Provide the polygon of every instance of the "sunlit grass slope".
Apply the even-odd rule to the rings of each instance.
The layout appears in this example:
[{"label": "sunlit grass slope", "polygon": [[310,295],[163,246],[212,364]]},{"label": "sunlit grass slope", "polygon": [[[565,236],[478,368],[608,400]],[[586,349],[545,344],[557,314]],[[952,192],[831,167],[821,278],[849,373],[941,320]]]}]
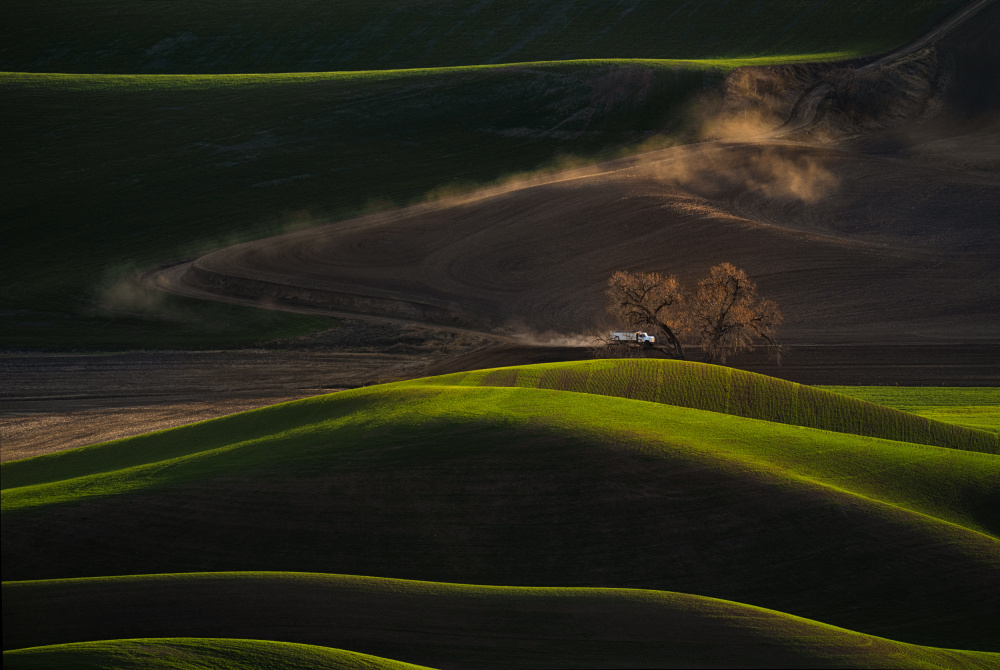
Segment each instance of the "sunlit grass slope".
[{"label": "sunlit grass slope", "polygon": [[421,385],[430,383],[464,386],[489,386],[551,389],[616,396],[725,413],[768,421],[895,440],[1000,454],[1000,438],[991,432],[963,428],[876,404],[855,399],[837,393],[732,368],[672,360],[638,359],[634,360],[602,360],[471,371],[412,382]]},{"label": "sunlit grass slope", "polygon": [[343,650],[273,641],[238,639],[155,638],[151,639],[118,639],[47,646],[3,652],[3,667],[10,669],[37,670],[59,668],[72,668],[82,670],[175,670],[200,670],[208,668],[215,670],[303,670],[310,668],[337,670],[415,670],[421,666]]},{"label": "sunlit grass slope", "polygon": [[[4,649],[57,644],[68,640],[185,637],[266,639],[318,645],[322,648],[287,646],[293,659],[304,653],[340,653],[321,647],[342,648],[437,667],[499,668],[716,667],[989,668],[1000,662],[1000,654],[928,648],[900,643],[748,605],[687,594],[633,589],[539,588],[461,585],[338,575],[290,573],[205,573],[4,583]],[[153,642],[128,640],[105,643],[111,647],[176,643],[170,639]],[[210,650],[227,650],[236,640],[205,640]],[[54,652],[54,647],[40,647],[24,655]],[[252,650],[261,642],[242,642]]]},{"label": "sunlit grass slope", "polygon": [[541,3],[518,0],[465,3],[452,0],[348,0],[334,3],[309,0],[278,2],[205,3],[194,0],[149,0],[139,3],[116,0],[7,0],[0,15],[0,69],[11,71],[153,73],[330,71],[445,66],[583,58],[705,58],[841,51],[868,53],[888,50],[910,39],[962,3],[952,0],[848,0],[818,3],[811,0],[764,0],[752,3],[624,0],[616,3],[563,0]]},{"label": "sunlit grass slope", "polygon": [[996,650],[991,618],[1000,584],[1000,459],[993,455],[864,437],[616,397],[547,389],[450,386],[430,381],[422,385],[406,382],[322,396],[120,441],[4,464],[2,569],[4,580],[200,571],[279,570],[358,574],[480,584],[641,587],[693,593],[758,605],[901,641],[942,647]]},{"label": "sunlit grass slope", "polygon": [[829,386],[823,388],[836,393],[891,407],[932,419],[992,432],[1000,432],[1000,387],[908,387],[886,386]]},{"label": "sunlit grass slope", "polygon": [[[557,163],[563,155],[600,156],[685,127],[687,103],[733,64],[594,61],[505,67],[301,75],[182,77],[0,74],[0,124],[4,148],[0,155],[6,197],[0,205],[5,262],[0,270],[0,346],[193,346],[199,338],[215,346],[240,339],[239,328],[223,333],[191,306],[166,304],[141,292],[110,290],[129,271],[197,254],[230,243],[358,214],[369,208],[411,202],[432,193]],[[287,334],[288,324],[270,324],[262,319],[243,330],[260,334]],[[110,303],[121,318],[104,318],[93,302]]]}]

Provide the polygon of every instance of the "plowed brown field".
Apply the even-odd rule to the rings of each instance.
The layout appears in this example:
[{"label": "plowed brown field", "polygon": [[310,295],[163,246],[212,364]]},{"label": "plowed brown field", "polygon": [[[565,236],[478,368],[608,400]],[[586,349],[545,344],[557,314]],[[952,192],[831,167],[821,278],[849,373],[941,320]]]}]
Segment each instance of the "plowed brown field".
[{"label": "plowed brown field", "polygon": [[777,141],[705,144],[671,149],[604,166],[593,174],[574,175],[460,202],[448,202],[354,220],[228,248],[197,259],[168,286],[283,303],[396,317],[512,334],[522,332],[580,334],[603,325],[603,288],[609,274],[621,268],[676,273],[689,285],[711,265],[727,260],[747,269],[758,280],[762,293],[778,301],[786,315],[785,339],[792,343],[904,343],[1000,340],[1000,271],[995,260],[1000,254],[996,212],[1000,211],[1000,174],[971,150],[999,142],[996,124],[959,139],[913,144],[898,152],[876,155],[849,145],[820,146]]},{"label": "plowed brown field", "polygon": [[[166,290],[287,309],[359,314],[485,332],[530,345],[559,335],[577,339],[616,326],[605,319],[603,289],[608,276],[620,268],[675,273],[689,286],[712,265],[726,260],[746,269],[785,313],[783,341],[803,351],[824,351],[815,345],[839,347],[838,359],[857,351],[856,369],[870,366],[875,349],[911,346],[915,365],[995,366],[985,351],[1000,349],[1000,167],[1000,104],[995,91],[998,49],[992,31],[1000,22],[1000,6],[975,2],[975,19],[937,29],[921,42],[880,60],[877,67],[838,70],[805,90],[783,135],[755,130],[748,139],[710,141],[660,150],[569,172],[523,179],[489,190],[226,248],[153,277]],[[962,383],[949,372],[938,382]],[[954,359],[965,348],[970,360]]]}]

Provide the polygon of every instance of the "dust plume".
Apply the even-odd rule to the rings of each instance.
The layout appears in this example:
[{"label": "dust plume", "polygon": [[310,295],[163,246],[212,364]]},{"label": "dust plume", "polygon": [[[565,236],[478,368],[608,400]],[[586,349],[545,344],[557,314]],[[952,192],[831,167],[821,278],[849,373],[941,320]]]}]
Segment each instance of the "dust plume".
[{"label": "dust plume", "polygon": [[839,185],[839,179],[814,156],[797,154],[780,146],[713,143],[703,143],[678,147],[652,161],[640,163],[637,169],[640,175],[705,196],[713,196],[732,191],[756,190],[768,197],[796,199],[808,203],[814,203],[831,193]]},{"label": "dust plume", "polygon": [[97,288],[95,296],[98,308],[106,312],[120,312],[138,314],[151,314],[163,312],[167,295],[161,291],[154,290],[146,286],[141,282],[138,272],[133,266],[115,268],[107,272],[104,279]]},{"label": "dust plume", "polygon": [[736,140],[758,139],[768,137],[777,127],[773,119],[768,119],[762,114],[754,110],[741,110],[722,113],[705,117],[701,120],[700,135],[707,139]]},{"label": "dust plume", "polygon": [[525,344],[533,346],[556,347],[593,347],[597,336],[579,333],[569,334],[550,331],[539,332],[529,329],[511,333],[512,337]]},{"label": "dust plume", "polygon": [[569,155],[561,155],[545,166],[529,172],[517,173],[503,177],[488,185],[481,185],[465,182],[458,182],[433,189],[424,195],[419,205],[432,205],[445,202],[448,206],[472,202],[517,190],[562,181],[567,181],[597,175],[608,169],[592,159]]}]

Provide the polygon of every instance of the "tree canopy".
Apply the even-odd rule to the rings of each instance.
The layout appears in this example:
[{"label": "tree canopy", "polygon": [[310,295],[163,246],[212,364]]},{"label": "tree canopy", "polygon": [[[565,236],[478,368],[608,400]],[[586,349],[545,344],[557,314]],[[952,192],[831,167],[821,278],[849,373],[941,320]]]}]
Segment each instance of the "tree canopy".
[{"label": "tree canopy", "polygon": [[745,273],[728,262],[711,267],[708,275],[699,281],[693,293],[687,295],[675,275],[665,276],[655,272],[648,273],[616,272],[609,278],[606,292],[609,312],[618,323],[625,327],[651,331],[669,344],[668,348],[676,358],[684,359],[684,350],[679,338],[684,335],[695,339],[703,350],[705,361],[725,363],[727,356],[744,351],[753,350],[758,343],[766,343],[777,357],[779,350],[776,340],[777,331],[784,318],[775,301],[759,297],[756,284]]}]

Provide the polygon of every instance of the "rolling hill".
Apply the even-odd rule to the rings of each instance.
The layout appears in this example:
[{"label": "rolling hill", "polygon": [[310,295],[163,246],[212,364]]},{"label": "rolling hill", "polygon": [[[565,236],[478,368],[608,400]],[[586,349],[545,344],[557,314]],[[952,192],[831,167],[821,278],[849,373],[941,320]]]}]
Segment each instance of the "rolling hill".
[{"label": "rolling hill", "polygon": [[[4,664],[60,653],[95,653],[134,649],[180,661],[169,649],[214,653],[225,658],[229,651],[279,652],[290,665],[312,655],[323,661],[322,650],[312,645],[339,646],[434,667],[523,668],[727,667],[738,657],[741,667],[876,668],[989,668],[1000,659],[1000,654],[929,648],[895,642],[741,604],[685,594],[631,589],[546,588],[479,586],[321,574],[244,572],[170,575],[6,583],[3,588],[4,607],[18,615],[4,631],[5,650],[62,640],[84,640],[118,636],[128,639],[97,643],[83,642],[35,647],[4,655]],[[170,638],[142,639],[153,635],[198,636],[198,640]],[[287,644],[258,642],[254,639],[283,640]],[[330,657],[348,653],[330,650]],[[247,639],[217,639],[225,635]]]},{"label": "rolling hill", "polygon": [[[140,437],[3,464],[4,581],[160,573],[264,570],[356,574],[445,582],[526,586],[643,588],[688,593],[758,606],[897,641],[939,647],[995,651],[993,602],[1000,589],[998,465],[994,455],[838,433],[606,395],[536,388],[449,386],[431,380],[366,388],[308,399]],[[625,395],[654,379],[622,373],[608,375],[603,393]],[[517,373],[540,379],[539,370],[525,367]],[[706,375],[707,389],[720,378]]]},{"label": "rolling hill", "polygon": [[71,667],[83,670],[111,670],[126,667],[151,669],[206,668],[225,670],[251,667],[266,670],[309,668],[345,670],[417,670],[420,666],[353,652],[307,645],[244,639],[169,638],[152,639],[111,640],[47,646],[4,652],[3,658],[4,666],[9,668],[38,669],[58,667]]},{"label": "rolling hill", "polygon": [[770,0],[738,7],[722,0],[704,2],[623,0],[612,4],[582,0],[562,0],[542,5],[525,1],[460,3],[449,0],[422,0],[415,2],[352,0],[335,4],[306,0],[276,4],[254,0],[237,6],[160,0],[139,4],[114,0],[61,0],[44,4],[13,0],[5,4],[0,42],[0,69],[10,71],[106,73],[200,73],[332,71],[433,67],[589,58],[701,58],[841,52],[864,54],[886,51],[913,38],[963,4],[954,0],[815,2],[807,0]]},{"label": "rolling hill", "polygon": [[[854,57],[896,48],[955,9],[957,2],[928,1],[917,3],[816,3],[772,1],[733,13],[726,3],[625,3],[620,21],[608,21],[603,5],[567,2],[547,9],[488,3],[460,12],[414,4],[260,5],[235,17],[222,7],[171,3],[7,4],[0,67],[35,72],[0,74],[0,119],[7,135],[0,163],[10,196],[0,210],[7,227],[5,247],[16,251],[4,267],[0,342],[9,347],[235,346],[248,343],[240,331],[255,330],[263,340],[320,329],[322,325],[289,316],[277,324],[245,312],[233,317],[218,315],[211,305],[152,294],[130,283],[136,271],[238,242],[463,190],[516,173],[612,156],[654,138],[661,145],[691,138],[703,120],[703,94],[718,95],[726,71],[737,65]],[[384,58],[361,57],[356,65],[315,60],[320,52],[348,54],[330,30],[371,44]],[[265,72],[349,68],[356,72],[200,77],[125,77],[122,72]],[[738,219],[789,225],[756,196],[739,200]],[[961,175],[926,206],[937,211],[944,198],[965,198],[990,184]],[[940,173],[937,165],[929,170],[902,170],[896,183],[919,185]],[[529,22],[536,40],[504,58],[499,55]],[[866,160],[845,169],[895,173],[897,165]],[[419,56],[392,47],[395,40],[429,47]],[[598,212],[612,225],[643,212]],[[505,62],[521,61],[503,68],[440,66]],[[979,264],[941,271],[983,275]],[[909,198],[910,194],[865,193],[864,198]],[[112,43],[110,36],[125,25],[131,37]],[[504,25],[487,37],[469,28]],[[848,215],[860,205],[851,201],[833,215]],[[294,32],[307,15],[310,37]],[[782,71],[779,77],[808,78],[808,72]],[[663,40],[665,25],[678,32],[677,39]],[[950,77],[969,79],[964,64]],[[686,61],[643,60],[673,55]],[[883,212],[865,211],[862,216],[878,220]],[[541,24],[536,11],[553,12]],[[384,68],[416,67],[423,70],[391,71]],[[983,298],[969,296],[973,311]],[[226,320],[228,328],[205,328]],[[782,239],[752,242],[772,246]]]},{"label": "rolling hill", "polygon": [[463,386],[537,388],[600,394],[705,410],[767,421],[901,441],[1000,454],[1000,442],[995,435],[983,430],[963,430],[954,425],[917,417],[912,414],[869,402],[848,399],[841,395],[766,376],[725,367],[671,360],[640,360],[602,360],[467,372],[414,381],[413,385],[433,384]]},{"label": "rolling hill", "polygon": [[[0,348],[229,347],[324,330],[345,313],[504,342],[435,364],[450,371],[517,355],[553,334],[576,342],[603,328],[603,283],[619,268],[676,273],[689,285],[720,260],[743,266],[786,313],[784,337],[802,350],[867,348],[844,366],[865,367],[873,350],[976,346],[955,369],[996,359],[1000,239],[993,212],[1000,210],[998,3],[949,0],[596,1],[380,0],[208,3],[185,0],[8,0],[0,11],[0,170],[4,176]],[[132,437],[0,464],[1,557],[4,667],[262,667],[271,668],[646,667],[987,668],[1000,666],[1000,437],[985,393],[815,388],[717,366],[669,360],[599,360],[476,370],[337,392]],[[942,19],[980,12],[942,37]],[[923,34],[929,43],[878,58]],[[325,345],[365,334],[361,327]]]},{"label": "rolling hill", "polygon": [[[609,152],[688,125],[686,107],[706,82],[719,82],[728,64],[585,62],[504,67],[340,74],[192,77],[0,75],[0,119],[8,133],[2,160],[9,196],[0,212],[6,224],[6,245],[18,251],[3,268],[2,303],[7,311],[0,333],[6,346],[60,344],[71,330],[79,342],[96,344],[114,337],[131,344],[169,345],[168,329],[198,331],[213,320],[188,304],[178,308],[126,281],[139,269],[249,239],[423,199],[431,192],[457,188],[545,165],[559,165],[560,155]],[[210,343],[235,339],[230,334],[204,334]],[[258,333],[277,329],[256,322]],[[123,316],[149,322],[131,325]]]}]

